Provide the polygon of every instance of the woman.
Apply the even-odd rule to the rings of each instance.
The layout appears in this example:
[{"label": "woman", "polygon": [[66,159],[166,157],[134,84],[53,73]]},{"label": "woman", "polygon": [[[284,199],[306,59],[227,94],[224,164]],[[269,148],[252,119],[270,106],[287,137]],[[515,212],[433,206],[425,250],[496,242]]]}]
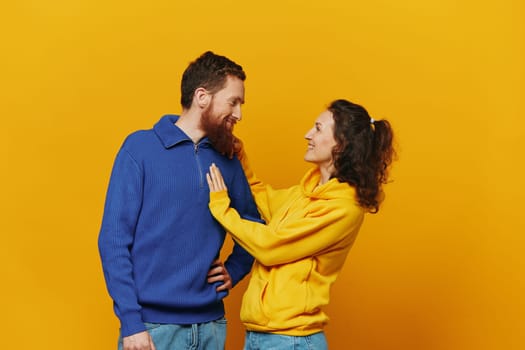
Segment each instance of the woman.
[{"label": "woman", "polygon": [[288,189],[276,190],[260,182],[251,171],[245,154],[241,151],[239,155],[258,208],[267,225],[241,219],[236,211],[229,207],[230,200],[219,169],[213,164],[207,177],[210,190],[210,211],[240,245],[253,255],[256,260],[249,285],[244,295],[241,310],[241,319],[247,330],[244,350],[259,349],[328,349],[323,329],[328,319],[322,308],[328,304],[330,287],[337,277],[362,223],[365,212],[376,213],[383,198],[382,185],[387,182],[388,172],[394,153],[392,142],[393,134],[388,120],[373,120],[362,106],[343,100],[335,100],[316,120],[314,126],[305,136],[308,146],[304,159],[317,166],[307,172],[299,184]]}]

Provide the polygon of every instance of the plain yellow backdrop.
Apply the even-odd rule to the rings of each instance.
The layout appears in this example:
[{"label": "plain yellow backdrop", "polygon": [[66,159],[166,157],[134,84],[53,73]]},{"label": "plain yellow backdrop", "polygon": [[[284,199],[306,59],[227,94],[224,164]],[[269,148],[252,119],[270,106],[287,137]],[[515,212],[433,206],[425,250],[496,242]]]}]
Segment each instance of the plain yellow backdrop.
[{"label": "plain yellow backdrop", "polygon": [[[332,304],[326,309],[332,319],[326,330],[331,349],[386,350],[525,349],[525,246],[523,216],[525,40],[525,8],[523,0],[477,1],[470,0],[268,1],[185,1],[18,0],[1,5],[0,106],[1,203],[0,290],[2,349],[115,349],[118,326],[103,279],[96,245],[107,183],[115,154],[127,133],[150,127],[165,113],[179,113],[179,77],[189,62],[208,49],[240,62],[247,72],[245,116],[236,133],[243,138],[258,176],[279,188],[295,184],[309,166],[302,160],[305,149],[304,133],[331,100],[342,97],[364,105],[375,119],[389,118],[396,132],[400,160],[395,163],[385,205],[377,215],[368,215],[343,271],[332,292]],[[245,281],[227,299],[228,349],[241,349],[244,333],[237,316]]]}]

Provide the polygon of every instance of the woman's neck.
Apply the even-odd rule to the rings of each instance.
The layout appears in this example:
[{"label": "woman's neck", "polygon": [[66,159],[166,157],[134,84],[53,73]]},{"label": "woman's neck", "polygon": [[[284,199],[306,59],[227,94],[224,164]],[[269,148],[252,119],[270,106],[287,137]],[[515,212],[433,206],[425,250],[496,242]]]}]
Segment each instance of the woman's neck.
[{"label": "woman's neck", "polygon": [[329,181],[333,174],[335,169],[334,169],[333,165],[329,165],[331,166],[319,166],[319,168],[321,176],[319,183],[319,185],[322,185]]}]

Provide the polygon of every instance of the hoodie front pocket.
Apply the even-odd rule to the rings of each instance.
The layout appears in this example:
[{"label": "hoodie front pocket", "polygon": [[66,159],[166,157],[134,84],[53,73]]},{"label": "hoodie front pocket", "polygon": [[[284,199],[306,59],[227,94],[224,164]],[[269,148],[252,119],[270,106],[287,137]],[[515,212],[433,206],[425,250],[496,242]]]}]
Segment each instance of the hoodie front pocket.
[{"label": "hoodie front pocket", "polygon": [[243,297],[241,312],[241,318],[242,322],[266,326],[270,319],[264,311],[264,300],[268,286],[268,282],[255,275],[252,275],[247,289]]}]

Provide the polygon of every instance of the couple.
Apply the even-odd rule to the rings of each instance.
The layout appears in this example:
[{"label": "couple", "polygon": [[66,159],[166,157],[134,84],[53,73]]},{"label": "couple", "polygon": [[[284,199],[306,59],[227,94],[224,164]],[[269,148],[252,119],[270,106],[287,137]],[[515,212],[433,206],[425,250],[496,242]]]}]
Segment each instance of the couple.
[{"label": "couple", "polygon": [[[313,127],[306,133],[307,149],[304,159],[316,166],[302,177],[301,184],[278,191],[258,180],[251,169],[242,145],[232,134],[235,123],[241,120],[245,74],[242,67],[227,58],[208,51],[191,63],[184,72],[181,85],[181,116],[165,115],[149,130],[139,131],[128,136],[117,155],[109,183],[99,239],[99,247],[107,288],[114,302],[114,310],[120,321],[119,350],[224,349],[226,333],[223,298],[253,268],[249,285],[244,295],[240,317],[246,328],[245,349],[328,349],[322,328],[328,320],[322,308],[328,304],[330,287],[340,271],[366,212],[377,212],[382,199],[382,186],[386,181],[393,154],[391,128],[386,120],[374,121],[363,107],[344,100],[336,100],[316,119]],[[233,250],[224,263],[218,258],[227,231],[235,241]]]}]

